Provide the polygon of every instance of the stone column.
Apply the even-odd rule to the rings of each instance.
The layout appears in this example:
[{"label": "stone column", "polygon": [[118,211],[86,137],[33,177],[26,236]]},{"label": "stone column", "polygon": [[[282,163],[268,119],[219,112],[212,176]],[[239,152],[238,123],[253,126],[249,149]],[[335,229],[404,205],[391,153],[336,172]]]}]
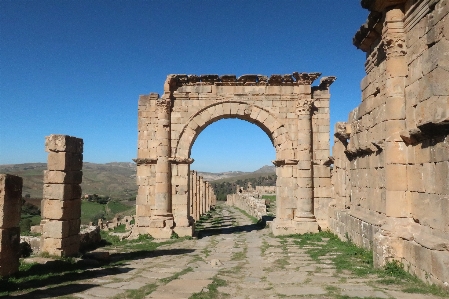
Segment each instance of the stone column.
[{"label": "stone column", "polygon": [[195,176],[196,180],[196,218],[197,220],[200,219],[201,215],[201,194],[200,181],[200,177],[197,172]]},{"label": "stone column", "polygon": [[171,150],[170,141],[170,117],[171,103],[170,99],[161,98],[163,99],[158,99],[157,106],[157,115],[158,121],[156,135],[158,146],[156,152],[157,157],[156,168],[155,200],[155,207],[152,212],[155,219],[174,219],[171,210],[171,173],[170,154]]},{"label": "stone column", "polygon": [[204,182],[203,177],[200,176],[200,214],[203,215],[204,215],[205,211],[205,190],[204,186],[205,186]]},{"label": "stone column", "polygon": [[194,218],[192,219],[196,220],[195,215],[195,182],[194,175],[195,171],[190,171],[189,176],[189,188],[190,206],[190,215]]},{"label": "stone column", "polygon": [[312,127],[311,112],[313,105],[313,101],[309,95],[304,95],[298,100],[296,112],[298,119],[298,143],[297,158],[298,162],[297,167],[297,207],[294,220],[296,221],[296,233],[318,232],[318,226],[313,211],[313,168],[312,161],[313,157],[312,152]]},{"label": "stone column", "polygon": [[19,225],[22,202],[22,188],[23,182],[21,177],[7,174],[0,174],[0,276],[5,277],[17,272],[19,268],[19,257],[20,231]]},{"label": "stone column", "polygon": [[63,256],[72,256],[78,253],[80,241],[79,239],[81,208],[81,191],[83,156],[83,139],[65,135],[51,135],[46,137],[46,141],[45,146],[48,153],[48,160],[47,169],[44,173],[44,181],[42,207],[42,221],[41,252],[47,252],[52,255]]},{"label": "stone column", "polygon": [[410,206],[406,199],[407,183],[407,147],[401,138],[399,132],[405,129],[406,125],[405,116],[405,85],[408,68],[406,58],[406,48],[404,28],[404,14],[400,6],[393,6],[386,9],[385,21],[382,36],[386,56],[385,67],[386,86],[385,95],[385,126],[386,130],[385,135],[385,151],[386,215],[394,217],[410,217]]}]

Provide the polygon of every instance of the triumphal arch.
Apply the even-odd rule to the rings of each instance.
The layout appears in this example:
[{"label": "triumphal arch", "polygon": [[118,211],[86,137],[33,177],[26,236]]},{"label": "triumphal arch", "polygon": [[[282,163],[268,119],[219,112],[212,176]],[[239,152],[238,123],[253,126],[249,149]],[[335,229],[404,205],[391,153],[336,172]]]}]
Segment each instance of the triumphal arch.
[{"label": "triumphal arch", "polygon": [[161,97],[156,93],[140,96],[138,108],[138,132],[137,183],[139,187],[136,205],[136,232],[140,234],[150,234],[155,237],[168,238],[174,232],[181,236],[192,235],[194,226],[189,196],[190,164],[194,161],[190,156],[192,145],[200,133],[210,124],[223,118],[236,118],[248,121],[258,126],[268,135],[275,149],[276,158],[273,162],[276,167],[277,181],[277,214],[272,226],[275,235],[318,231],[320,220],[325,218],[326,209],[331,197],[329,149],[329,87],[334,81],[336,77],[322,77],[318,85],[312,86],[313,82],[320,77],[320,73],[295,73],[286,75],[243,75],[238,78],[234,75],[169,75],[164,85],[164,93]]}]

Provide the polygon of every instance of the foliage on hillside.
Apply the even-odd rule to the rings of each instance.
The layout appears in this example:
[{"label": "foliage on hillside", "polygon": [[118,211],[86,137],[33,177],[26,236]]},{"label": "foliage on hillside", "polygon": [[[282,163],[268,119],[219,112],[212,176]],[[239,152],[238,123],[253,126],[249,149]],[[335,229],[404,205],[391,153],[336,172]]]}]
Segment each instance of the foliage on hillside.
[{"label": "foliage on hillside", "polygon": [[212,182],[211,183],[214,189],[214,192],[217,197],[217,200],[225,201],[228,194],[232,194],[236,192],[237,186],[243,187],[245,190],[250,182],[253,187],[258,186],[276,186],[276,177],[275,173],[270,175],[261,176],[249,178],[236,178],[233,180],[223,180]]}]

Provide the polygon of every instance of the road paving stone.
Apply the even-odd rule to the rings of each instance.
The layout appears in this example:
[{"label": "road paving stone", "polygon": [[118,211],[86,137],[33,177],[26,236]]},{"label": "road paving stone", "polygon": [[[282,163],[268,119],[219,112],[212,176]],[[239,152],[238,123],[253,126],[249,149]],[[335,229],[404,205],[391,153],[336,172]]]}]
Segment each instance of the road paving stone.
[{"label": "road paving stone", "polygon": [[[313,298],[335,298],[340,295],[350,298],[436,299],[441,297],[422,294],[403,293],[397,285],[376,285],[377,275],[360,278],[345,270],[338,272],[332,260],[338,253],[321,256],[318,261],[312,259],[307,253],[306,248],[316,248],[328,241],[316,242],[314,246],[300,247],[294,244],[294,240],[274,238],[268,229],[260,229],[237,209],[223,205],[217,208],[216,213],[225,218],[221,223],[221,234],[206,229],[212,225],[205,222],[200,239],[186,240],[161,246],[156,249],[171,253],[127,261],[125,265],[114,269],[93,269],[99,273],[97,277],[78,281],[74,284],[90,286],[68,295],[71,298],[97,299],[118,297],[125,298],[128,290],[138,290],[148,285],[154,285],[155,290],[143,298],[174,299],[186,299],[199,292],[209,292],[210,285],[216,278],[225,281],[226,285],[217,287],[218,294],[228,294],[228,298],[236,299],[269,298]],[[192,252],[176,254],[176,250],[187,250]],[[45,292],[45,285],[38,291]],[[60,296],[67,296],[66,292]]]}]

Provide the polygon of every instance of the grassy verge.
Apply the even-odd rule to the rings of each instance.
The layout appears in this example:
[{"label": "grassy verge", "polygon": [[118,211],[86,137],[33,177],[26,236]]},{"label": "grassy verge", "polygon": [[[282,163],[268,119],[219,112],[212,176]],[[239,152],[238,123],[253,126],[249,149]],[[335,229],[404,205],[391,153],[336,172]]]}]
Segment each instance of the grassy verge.
[{"label": "grassy verge", "polygon": [[293,239],[295,244],[302,248],[304,248],[313,260],[318,261],[323,257],[327,259],[332,260],[336,267],[337,273],[345,270],[350,271],[354,275],[362,278],[367,277],[377,276],[377,279],[373,279],[373,283],[380,285],[385,284],[392,285],[396,285],[405,292],[412,293],[431,294],[447,298],[449,296],[449,292],[438,286],[427,284],[416,277],[405,271],[403,265],[396,261],[387,263],[385,267],[381,269],[374,268],[372,252],[356,246],[351,242],[344,242],[331,232],[326,231],[315,234],[309,234],[285,236],[278,237],[284,240],[288,238]]},{"label": "grassy verge", "polygon": [[[101,276],[118,274],[122,273],[120,268],[129,261],[141,258],[152,256],[156,254],[165,254],[162,252],[154,252],[158,247],[176,242],[182,241],[186,238],[181,238],[174,240],[168,240],[164,242],[154,242],[152,237],[147,235],[141,235],[137,240],[125,240],[121,241],[116,237],[110,235],[102,231],[102,237],[108,245],[103,250],[108,251],[112,246],[114,250],[121,252],[111,254],[111,262],[104,262],[100,261],[93,264],[82,259],[49,257],[54,259],[44,264],[32,263],[27,263],[22,260],[20,265],[19,272],[8,278],[0,278],[0,297],[12,294],[30,293],[36,289],[45,286],[49,288],[56,286],[69,284],[77,281]],[[149,285],[143,291],[146,295],[152,287]],[[130,298],[143,298],[136,295],[130,295]]]}]

